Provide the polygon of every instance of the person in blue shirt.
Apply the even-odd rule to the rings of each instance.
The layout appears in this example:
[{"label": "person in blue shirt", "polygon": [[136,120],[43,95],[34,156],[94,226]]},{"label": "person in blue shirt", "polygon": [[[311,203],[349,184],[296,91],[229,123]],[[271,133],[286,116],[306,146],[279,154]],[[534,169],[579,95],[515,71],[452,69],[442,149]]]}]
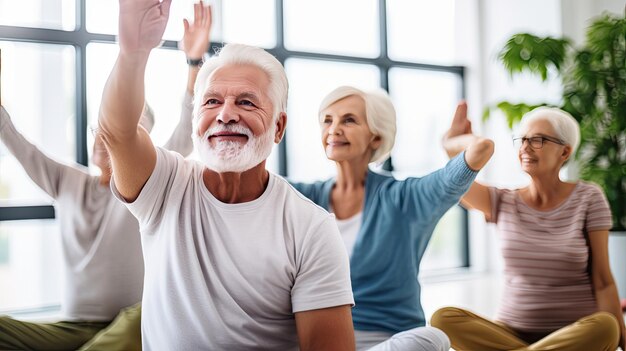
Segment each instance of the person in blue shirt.
[{"label": "person in blue shirt", "polygon": [[421,259],[437,222],[450,207],[457,203],[473,182],[477,173],[489,160],[494,150],[493,141],[483,138],[473,141],[465,151],[448,162],[446,166],[421,178],[410,178],[400,181],[391,176],[373,172],[367,167],[371,163],[380,163],[388,158],[394,144],[396,129],[396,113],[389,96],[383,91],[365,92],[350,86],[342,86],[333,91],[323,99],[319,109],[319,121],[321,129],[321,140],[327,157],[336,163],[337,175],[333,179],[311,183],[291,183],[297,190],[320,206],[335,214],[339,228],[350,257],[351,280],[355,303],[352,313],[358,350],[448,350],[450,346],[447,336],[441,330],[425,326],[425,317],[420,301],[420,285],[417,278]]}]

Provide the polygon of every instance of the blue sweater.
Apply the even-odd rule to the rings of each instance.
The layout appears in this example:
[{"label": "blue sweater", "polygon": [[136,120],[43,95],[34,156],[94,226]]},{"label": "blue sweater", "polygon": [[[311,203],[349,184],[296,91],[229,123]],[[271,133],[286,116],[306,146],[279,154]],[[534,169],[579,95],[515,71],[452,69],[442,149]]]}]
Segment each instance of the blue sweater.
[{"label": "blue sweater", "polygon": [[[466,164],[463,153],[453,159],[443,168],[421,178],[408,178],[403,181],[369,171],[366,178],[363,220],[350,258],[351,280],[355,303],[352,313],[355,330],[382,331],[394,333],[425,325],[424,313],[420,301],[420,285],[417,279],[420,262],[436,224],[449,208],[458,202],[461,196],[468,190],[476,175]],[[328,210],[330,195],[335,179],[310,184],[292,183],[295,188],[320,206]]]}]

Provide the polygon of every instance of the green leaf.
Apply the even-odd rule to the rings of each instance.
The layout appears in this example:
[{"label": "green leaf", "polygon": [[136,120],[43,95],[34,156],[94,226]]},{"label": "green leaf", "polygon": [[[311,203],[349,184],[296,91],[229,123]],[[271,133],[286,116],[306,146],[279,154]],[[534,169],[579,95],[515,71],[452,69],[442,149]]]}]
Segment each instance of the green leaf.
[{"label": "green leaf", "polygon": [[531,34],[525,33],[520,33],[512,36],[507,42],[505,46],[499,55],[499,59],[510,74],[513,75],[527,71],[533,74],[538,74],[544,82],[548,77],[548,72],[552,69],[559,73],[565,61],[567,48],[570,46],[570,41],[566,39],[558,39],[549,37],[541,38]]},{"label": "green leaf", "polygon": [[[568,40],[548,37],[542,38],[526,33],[515,34],[509,39],[499,55],[499,59],[511,76],[524,72],[538,75],[544,82],[552,72],[560,77],[563,85],[562,109],[572,114],[579,123],[581,132],[581,144],[576,157],[581,164],[580,178],[598,184],[606,194],[613,216],[614,230],[626,230],[626,17],[605,13],[593,20],[586,33],[586,41],[580,49],[573,48]],[[510,127],[519,122],[524,113],[544,104],[535,105],[503,101],[494,106],[485,107],[482,119],[489,119],[494,109],[500,109],[504,114]]]},{"label": "green leaf", "polygon": [[[506,118],[508,127],[512,129],[515,124],[519,123],[524,114],[538,107],[548,105],[544,103],[536,105],[530,105],[523,103],[515,104],[505,101],[497,103],[495,107],[503,112]],[[483,115],[483,120],[487,120],[490,116],[491,109],[494,107],[487,107]]]}]

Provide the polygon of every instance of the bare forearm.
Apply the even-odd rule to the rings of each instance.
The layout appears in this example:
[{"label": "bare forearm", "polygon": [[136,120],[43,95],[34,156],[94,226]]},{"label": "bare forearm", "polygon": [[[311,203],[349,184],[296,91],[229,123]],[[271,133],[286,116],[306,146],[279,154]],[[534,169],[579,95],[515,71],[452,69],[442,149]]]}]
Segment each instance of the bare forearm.
[{"label": "bare forearm", "polygon": [[102,101],[100,111],[99,123],[103,133],[107,134],[107,139],[109,143],[113,142],[113,139],[122,140],[135,137],[137,133],[137,128],[143,107],[144,101],[144,87],[145,69],[149,53],[125,54],[121,53],[118,58],[106,84],[104,88]]},{"label": "bare forearm", "polygon": [[599,311],[603,311],[608,312],[614,315],[617,319],[620,325],[621,334],[624,339],[626,330],[623,316],[618,296],[616,285],[614,283],[601,288],[595,291],[597,304]]},{"label": "bare forearm", "polygon": [[187,89],[187,93],[193,96],[194,94],[194,88],[197,76],[200,69],[200,67],[198,66],[191,66],[190,64],[188,71]]},{"label": "bare forearm", "polygon": [[144,82],[145,70],[148,54],[142,54],[128,55],[120,54],[104,89],[99,121],[101,129],[100,134],[110,154],[112,168],[117,190],[127,201],[132,202],[138,197],[140,191],[152,172],[156,164],[156,152],[148,134],[143,128],[138,128],[138,124],[144,104]]},{"label": "bare forearm", "polygon": [[473,170],[478,170],[482,169],[492,156],[494,151],[494,144],[492,140],[483,138],[476,138],[468,147],[465,152],[465,160],[468,166]]}]

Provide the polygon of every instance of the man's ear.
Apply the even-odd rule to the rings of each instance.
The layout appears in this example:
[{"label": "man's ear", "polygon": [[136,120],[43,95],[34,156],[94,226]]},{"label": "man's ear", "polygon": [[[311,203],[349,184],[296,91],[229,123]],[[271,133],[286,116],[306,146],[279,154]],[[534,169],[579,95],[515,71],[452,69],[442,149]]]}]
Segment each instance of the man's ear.
[{"label": "man's ear", "polygon": [[281,112],[278,117],[276,123],[275,121],[276,125],[275,137],[274,141],[276,144],[280,143],[280,142],[284,136],[286,130],[287,120],[287,116],[285,112]]}]

